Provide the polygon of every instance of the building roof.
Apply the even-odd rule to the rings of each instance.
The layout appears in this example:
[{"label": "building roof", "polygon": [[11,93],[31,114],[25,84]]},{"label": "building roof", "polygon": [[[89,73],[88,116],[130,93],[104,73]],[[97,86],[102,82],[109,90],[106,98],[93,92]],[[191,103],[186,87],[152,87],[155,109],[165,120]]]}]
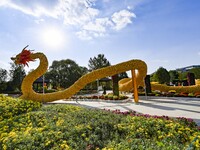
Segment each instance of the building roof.
[{"label": "building roof", "polygon": [[175,69],[178,71],[180,71],[184,72],[194,68],[200,68],[200,65],[193,65],[189,66],[181,68]]},{"label": "building roof", "polygon": [[99,82],[107,82],[112,80],[109,78],[104,77],[104,78],[99,79]]},{"label": "building roof", "polygon": [[[43,83],[43,76],[40,77],[33,82],[35,83]],[[49,83],[50,81],[48,79],[44,79],[44,83]]]}]

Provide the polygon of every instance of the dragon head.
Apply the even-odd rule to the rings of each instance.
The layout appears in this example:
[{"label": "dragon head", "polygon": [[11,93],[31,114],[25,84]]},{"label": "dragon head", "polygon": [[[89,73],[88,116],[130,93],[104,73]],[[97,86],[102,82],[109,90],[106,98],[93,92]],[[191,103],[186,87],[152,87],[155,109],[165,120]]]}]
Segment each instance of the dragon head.
[{"label": "dragon head", "polygon": [[28,45],[24,48],[23,48],[22,52],[17,55],[15,56],[17,57],[11,57],[11,60],[13,60],[15,64],[23,64],[24,66],[27,65],[28,67],[28,63],[29,61],[33,61],[35,60],[31,58],[31,54],[34,54],[30,51],[32,50],[29,50],[25,49],[29,46]]}]

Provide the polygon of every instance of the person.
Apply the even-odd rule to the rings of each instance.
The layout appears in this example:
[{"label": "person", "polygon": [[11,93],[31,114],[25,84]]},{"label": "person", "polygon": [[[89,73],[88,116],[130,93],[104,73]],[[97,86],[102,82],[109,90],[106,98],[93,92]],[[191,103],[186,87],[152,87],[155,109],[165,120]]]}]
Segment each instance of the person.
[{"label": "person", "polygon": [[107,87],[103,86],[103,93],[105,96],[106,92],[106,88]]}]

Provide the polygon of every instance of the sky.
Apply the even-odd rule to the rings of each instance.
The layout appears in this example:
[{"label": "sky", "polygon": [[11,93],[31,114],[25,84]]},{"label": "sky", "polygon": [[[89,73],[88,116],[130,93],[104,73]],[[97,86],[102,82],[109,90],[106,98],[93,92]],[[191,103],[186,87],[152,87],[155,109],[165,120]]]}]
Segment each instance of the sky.
[{"label": "sky", "polygon": [[[28,0],[0,0],[0,68],[10,70],[10,58],[21,52],[21,51],[27,44],[29,49],[34,50],[34,52],[42,52],[47,56],[50,66],[54,60],[70,59],[75,61],[78,65],[88,67],[88,60],[100,54],[104,54],[112,65],[133,59],[139,59],[146,62],[148,69],[148,74],[155,72],[159,67],[163,67],[169,71],[175,69],[192,65],[200,65],[200,0]],[[24,67],[27,71],[35,68],[39,65],[39,60],[34,62],[30,62],[29,67]]]}]

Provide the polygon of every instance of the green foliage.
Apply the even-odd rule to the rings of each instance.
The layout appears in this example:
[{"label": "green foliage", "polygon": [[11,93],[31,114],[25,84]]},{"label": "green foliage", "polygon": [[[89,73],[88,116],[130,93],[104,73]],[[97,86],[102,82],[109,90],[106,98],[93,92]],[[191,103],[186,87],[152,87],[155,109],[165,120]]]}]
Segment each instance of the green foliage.
[{"label": "green foliage", "polygon": [[169,72],[170,78],[170,82],[174,82],[172,81],[177,80],[179,79],[179,73],[175,70],[170,70]]},{"label": "green foliage", "polygon": [[187,73],[189,72],[179,72],[179,80],[181,81],[185,79],[187,80]]},{"label": "green foliage", "polygon": [[7,88],[7,82],[0,82],[0,92],[4,92]]},{"label": "green foliage", "polygon": [[45,89],[45,93],[50,93],[57,92],[57,90],[53,89]]},{"label": "green foliage", "polygon": [[126,78],[128,78],[128,74],[125,72],[121,72],[123,73],[118,74],[119,80]]},{"label": "green foliage", "polygon": [[87,100],[87,99],[96,100],[124,100],[128,98],[128,96],[121,94],[118,96],[112,94],[114,93],[108,93],[107,95],[103,95],[99,96],[98,95],[86,96],[79,96],[69,98],[71,99],[78,99],[78,100],[82,99]]},{"label": "green foliage", "polygon": [[[98,54],[98,56],[96,57],[90,58],[89,61],[88,66],[90,71],[91,71],[105,67],[112,65],[110,63],[104,55],[105,54]],[[94,82],[90,84],[90,89],[97,89],[97,85],[96,82]],[[105,86],[108,87],[110,87],[110,85]]]},{"label": "green foliage", "polygon": [[1,135],[0,144],[0,149],[7,146],[7,149],[11,149],[14,147],[17,149],[59,149],[64,142],[66,147],[68,146],[72,149],[85,149],[88,147],[103,148],[109,141],[114,139],[117,132],[115,125],[119,123],[123,119],[118,115],[116,115],[109,112],[103,111],[85,109],[80,107],[64,105],[54,105],[50,106],[42,107],[41,111],[33,112],[14,117],[13,120],[9,119],[0,123],[0,129]]},{"label": "green foliage", "polygon": [[8,76],[8,74],[7,70],[0,68],[0,92],[4,92],[7,88],[7,84],[6,80]]},{"label": "green foliage", "polygon": [[90,57],[88,66],[90,70],[94,70],[109,66],[111,65],[109,61],[105,58],[104,54],[98,54],[98,56],[97,57],[91,58]]},{"label": "green foliage", "polygon": [[160,83],[160,84],[169,83],[170,79],[170,77],[169,73],[165,68],[161,67],[155,72],[154,77],[156,80],[156,81]]},{"label": "green foliage", "polygon": [[11,67],[10,72],[10,78],[11,76],[10,82],[8,86],[13,88],[10,90],[16,91],[14,90],[19,90],[17,91],[21,90],[21,85],[24,78],[26,74],[25,71],[24,67],[21,65],[17,65],[13,63],[10,63]]},{"label": "green foliage", "polygon": [[[36,105],[33,110],[38,109],[39,103],[33,104],[35,103],[26,100],[28,107],[21,107],[13,104],[18,101],[23,102],[18,99],[14,102],[8,98],[2,97],[3,101],[8,101],[7,105],[11,105],[7,109],[9,113],[12,109],[27,110],[16,114],[11,117],[5,117],[0,122],[0,149],[10,150],[25,149],[33,149],[37,150],[44,149],[50,149],[55,150],[59,149],[76,150],[80,150],[84,149],[91,150],[99,149],[108,150],[113,149],[117,150],[146,149],[175,149],[181,150],[190,147],[194,149],[199,145],[200,133],[194,124],[188,124],[188,119],[170,119],[166,117],[161,118],[153,118],[148,115],[139,116],[124,115],[102,110],[91,109],[70,105],[48,105],[42,107],[36,111],[30,111],[29,108],[33,108],[33,105]],[[1,114],[6,112],[4,110]],[[120,113],[117,110],[116,113]]]},{"label": "green foliage", "polygon": [[[185,148],[190,146],[189,145],[191,140],[189,139],[193,139],[194,140],[197,136],[200,140],[200,132],[196,129],[191,128],[187,127],[185,123],[181,120],[181,121],[177,120],[159,119],[140,117],[134,117],[128,116],[126,121],[121,124],[117,125],[119,131],[123,133],[127,133],[125,137],[118,143],[114,141],[110,143],[109,144],[105,150],[111,149],[120,150],[129,150],[133,149],[138,150],[146,150],[146,149],[150,150],[157,149],[178,150],[187,149]],[[198,145],[199,141],[197,141],[198,143],[194,143]]]},{"label": "green foliage", "polygon": [[2,95],[0,95],[0,112],[1,116],[0,117],[0,121],[4,120],[5,119],[9,119],[15,116],[17,116],[21,114],[35,110],[41,107],[41,103],[37,102],[35,102],[28,100],[24,100],[10,97]]},{"label": "green foliage", "polygon": [[0,83],[5,82],[7,78],[8,74],[7,70],[0,68]]},{"label": "green foliage", "polygon": [[59,87],[66,88],[70,86],[76,81],[84,74],[87,73],[87,68],[79,66],[75,61],[68,59],[64,60],[58,61],[53,61],[52,65],[51,65],[49,70],[45,75],[46,79],[52,80],[51,81],[52,86],[53,84],[53,88]]},{"label": "green foliage", "polygon": [[189,72],[194,73],[195,77],[195,79],[200,79],[200,68],[192,68],[194,69],[190,69]]},{"label": "green foliage", "polygon": [[129,98],[125,95],[121,94],[118,96],[117,96],[112,93],[107,93],[109,94],[105,95],[104,96],[105,99],[114,100],[123,100]]}]

